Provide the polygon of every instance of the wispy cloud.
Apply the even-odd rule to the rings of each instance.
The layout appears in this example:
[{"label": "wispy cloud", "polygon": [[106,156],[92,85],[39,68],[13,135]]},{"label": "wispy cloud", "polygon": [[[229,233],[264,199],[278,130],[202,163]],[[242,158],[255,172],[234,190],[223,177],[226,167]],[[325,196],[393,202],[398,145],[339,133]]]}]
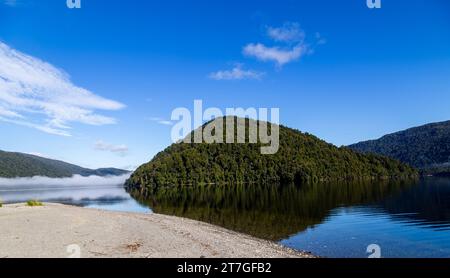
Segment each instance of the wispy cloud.
[{"label": "wispy cloud", "polygon": [[22,118],[24,117],[19,114],[13,111],[7,110],[7,109],[0,106],[0,116],[3,116],[13,118]]},{"label": "wispy cloud", "polygon": [[243,53],[248,56],[253,57],[261,61],[267,62],[268,61],[273,61],[280,67],[286,64],[299,59],[299,58],[308,53],[308,49],[306,45],[299,44],[292,48],[282,48],[277,46],[273,47],[268,47],[260,43],[256,44],[249,44],[244,47]]},{"label": "wispy cloud", "polygon": [[108,143],[105,142],[101,140],[100,140],[96,142],[94,146],[95,149],[101,151],[106,151],[118,154],[122,156],[124,156],[128,153],[129,149],[128,146],[124,145],[115,145]]},{"label": "wispy cloud", "polygon": [[242,65],[236,65],[233,69],[229,70],[223,70],[211,73],[209,76],[210,79],[217,80],[242,80],[247,79],[260,80],[265,74],[264,72],[260,72],[251,70],[246,70],[242,69]]},{"label": "wispy cloud", "polygon": [[[300,28],[300,24],[296,22],[287,22],[278,27],[268,26],[265,28],[267,37],[277,44],[272,46],[261,43],[250,43],[244,46],[241,53],[245,56],[253,58],[263,62],[275,62],[276,68],[280,69],[287,64],[298,60],[307,55],[314,54],[314,46],[325,44],[326,40],[318,33],[315,34],[316,42],[312,44],[312,46],[306,43],[306,32]],[[208,78],[215,80],[237,80],[252,79],[259,80],[267,73],[250,70],[243,70],[241,63],[228,70],[222,70],[210,73]]]},{"label": "wispy cloud", "polygon": [[121,103],[101,97],[72,83],[68,75],[63,71],[46,62],[13,49],[0,41],[0,120],[2,121],[37,129],[52,134],[64,136],[70,136],[70,123],[80,123],[90,125],[97,125],[116,124],[116,119],[97,114],[95,110],[118,110],[126,107]]},{"label": "wispy cloud", "polygon": [[61,129],[56,129],[51,127],[47,125],[36,124],[22,120],[17,120],[9,118],[1,117],[0,116],[0,121],[26,127],[31,128],[50,134],[61,136],[70,137],[71,135],[69,132]]},{"label": "wispy cloud", "polygon": [[173,122],[169,120],[163,119],[165,118],[155,117],[149,117],[148,120],[149,120],[156,123],[163,125],[172,126],[173,124]]},{"label": "wispy cloud", "polygon": [[273,62],[280,68],[284,65],[298,60],[307,55],[313,53],[313,49],[305,41],[306,36],[304,31],[301,29],[299,24],[295,22],[288,22],[279,27],[272,27],[270,26],[266,28],[268,38],[281,45],[267,46],[262,43],[251,43],[244,46],[243,51],[244,55],[255,58],[260,61],[267,62]]},{"label": "wispy cloud", "polygon": [[305,38],[305,32],[301,29],[299,24],[297,23],[288,22],[279,27],[270,27],[272,26],[267,27],[267,33],[270,38],[276,41],[281,42],[303,42]]}]

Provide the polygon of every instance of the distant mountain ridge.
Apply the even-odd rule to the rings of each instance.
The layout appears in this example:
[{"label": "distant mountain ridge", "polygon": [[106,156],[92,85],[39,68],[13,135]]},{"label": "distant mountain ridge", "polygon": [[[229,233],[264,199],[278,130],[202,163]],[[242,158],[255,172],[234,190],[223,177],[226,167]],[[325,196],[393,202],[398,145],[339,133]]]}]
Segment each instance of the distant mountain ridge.
[{"label": "distant mountain ridge", "polygon": [[0,151],[0,177],[6,178],[25,177],[42,176],[56,178],[70,177],[74,175],[89,176],[117,176],[129,173],[129,171],[113,168],[89,169],[61,161],[49,159],[34,155],[21,153]]},{"label": "distant mountain ridge", "polygon": [[422,170],[423,174],[435,174],[450,173],[450,121],[444,121],[425,125],[386,135],[376,140],[365,141],[348,146],[354,150],[363,153],[371,153],[383,155],[396,159]]}]

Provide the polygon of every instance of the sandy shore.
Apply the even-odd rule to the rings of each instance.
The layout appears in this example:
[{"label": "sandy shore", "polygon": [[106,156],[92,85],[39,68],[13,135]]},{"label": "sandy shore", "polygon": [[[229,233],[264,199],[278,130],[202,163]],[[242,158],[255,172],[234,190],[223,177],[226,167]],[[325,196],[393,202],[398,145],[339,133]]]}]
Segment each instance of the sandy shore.
[{"label": "sandy shore", "polygon": [[105,211],[53,204],[46,204],[41,207],[28,207],[22,204],[3,206],[0,210],[0,258],[23,257],[39,257],[64,258],[73,255],[77,256],[78,249],[81,257],[112,257],[163,258],[238,257],[265,258],[284,257],[312,257],[308,254],[297,252],[274,243],[258,239],[204,223],[181,218],[154,214],[145,214],[114,212]]}]

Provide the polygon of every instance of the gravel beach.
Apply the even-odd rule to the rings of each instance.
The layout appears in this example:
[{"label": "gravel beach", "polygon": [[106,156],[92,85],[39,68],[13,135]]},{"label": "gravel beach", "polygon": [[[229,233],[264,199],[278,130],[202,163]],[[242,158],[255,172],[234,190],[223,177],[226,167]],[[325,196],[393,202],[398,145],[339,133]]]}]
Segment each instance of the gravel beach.
[{"label": "gravel beach", "polygon": [[41,207],[29,207],[24,204],[4,205],[0,210],[0,258],[64,258],[69,257],[96,258],[113,257],[128,258],[197,258],[204,257],[237,258],[241,257],[258,258],[304,258],[313,257],[312,255],[295,251],[281,246],[275,243],[258,239],[208,224],[196,221],[175,217],[156,214],[146,214],[115,212],[55,204],[45,204]]}]

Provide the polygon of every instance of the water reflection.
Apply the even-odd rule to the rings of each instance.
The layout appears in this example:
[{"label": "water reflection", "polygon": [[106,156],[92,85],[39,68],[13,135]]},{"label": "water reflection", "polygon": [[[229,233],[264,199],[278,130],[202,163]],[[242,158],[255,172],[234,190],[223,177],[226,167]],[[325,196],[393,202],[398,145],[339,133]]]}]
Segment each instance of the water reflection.
[{"label": "water reflection", "polygon": [[350,206],[366,204],[373,204],[382,200],[387,196],[400,192],[411,185],[410,183],[398,182],[381,182],[377,183],[350,183],[314,184],[298,186],[294,185],[240,185],[236,186],[218,185],[212,185],[197,187],[168,187],[159,189],[150,196],[143,198],[138,197],[136,193],[131,192],[141,203],[151,207],[154,212],[185,217],[210,223],[265,239],[278,240],[285,238],[321,223],[329,216],[332,209],[342,206]]},{"label": "water reflection", "polygon": [[[301,250],[309,251],[320,256],[331,257],[367,257],[367,246],[373,244],[381,245],[383,257],[412,258],[450,258],[450,178],[427,178],[422,180],[397,182],[355,183],[313,184],[300,186],[290,185],[246,185],[234,186],[214,185],[198,187],[166,187],[155,191],[145,198],[138,198],[139,202],[152,208],[154,212],[185,217],[210,223],[265,239],[275,240],[284,245]],[[137,192],[130,192],[135,197]]]},{"label": "water reflection", "polygon": [[211,223],[216,225],[262,238],[279,241],[284,245],[327,257],[367,257],[366,250],[367,246],[374,243],[382,247],[383,257],[450,257],[450,178],[428,178],[419,181],[401,182],[312,184],[299,186],[293,185],[213,185],[197,187],[166,187],[155,191],[145,198],[140,198],[136,192],[130,192],[139,202],[129,196],[121,184],[64,184],[56,181],[48,185],[26,184],[0,184],[0,198],[6,203],[24,202],[31,199],[110,210],[138,212],[152,212],[180,216]]},{"label": "water reflection", "polygon": [[379,202],[376,206],[390,215],[391,218],[397,221],[402,221],[413,225],[426,227],[432,229],[446,231],[450,230],[450,178],[425,178],[417,185],[408,190],[401,191],[386,198]]}]

